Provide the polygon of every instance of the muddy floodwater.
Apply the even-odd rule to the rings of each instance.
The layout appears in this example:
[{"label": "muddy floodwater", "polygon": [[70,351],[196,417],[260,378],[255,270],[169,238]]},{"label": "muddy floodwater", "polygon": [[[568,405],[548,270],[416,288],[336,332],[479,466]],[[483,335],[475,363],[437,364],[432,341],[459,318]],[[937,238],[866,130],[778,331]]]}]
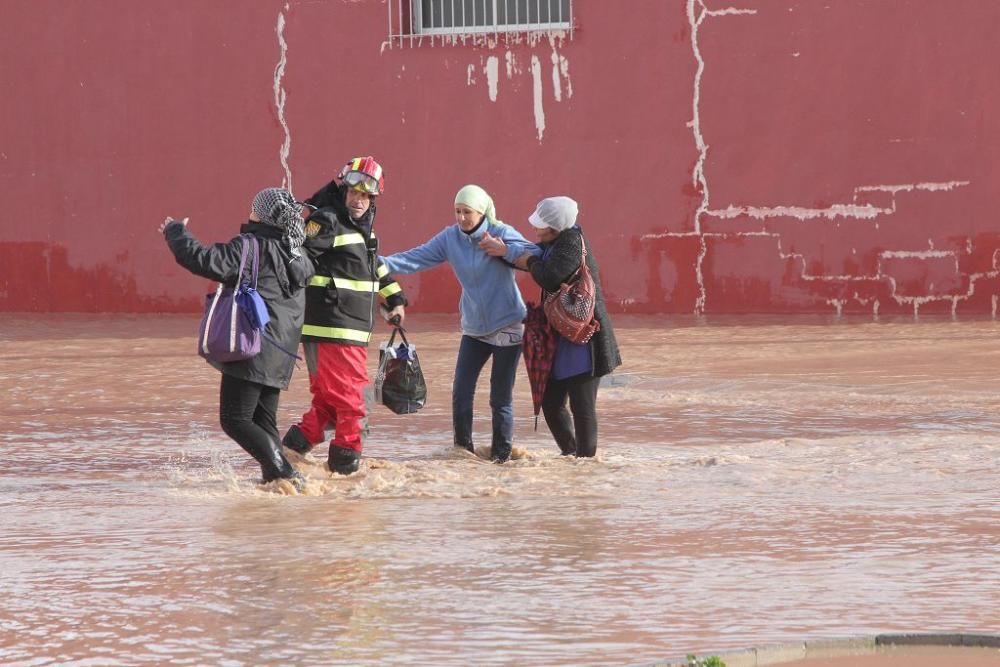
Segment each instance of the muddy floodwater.
[{"label": "muddy floodwater", "polygon": [[[196,356],[194,316],[1,316],[0,321],[0,663],[7,665],[385,665],[640,665],[708,652],[810,639],[894,632],[1000,633],[1000,324],[990,321],[859,321],[796,317],[715,319],[621,316],[615,318],[625,365],[602,385],[598,401],[601,432],[596,460],[562,459],[543,424],[536,433],[524,366],[515,386],[518,459],[500,467],[451,447],[450,386],[458,338],[455,315],[411,315],[407,324],[429,381],[429,404],[417,414],[398,416],[376,407],[361,471],[335,480],[324,470],[325,446],[297,463],[310,479],[304,494],[256,485],[259,469],[217,426],[218,374]],[[280,429],[294,422],[310,401],[304,365],[282,397]],[[488,446],[487,372],[477,394],[477,446]]]}]

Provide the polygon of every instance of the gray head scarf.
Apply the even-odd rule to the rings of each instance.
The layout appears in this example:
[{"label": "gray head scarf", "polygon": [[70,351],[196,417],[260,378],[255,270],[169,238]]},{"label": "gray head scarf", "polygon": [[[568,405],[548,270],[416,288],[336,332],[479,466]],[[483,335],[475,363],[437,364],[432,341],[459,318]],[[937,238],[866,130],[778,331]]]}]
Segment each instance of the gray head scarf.
[{"label": "gray head scarf", "polygon": [[295,200],[291,193],[284,189],[271,187],[258,192],[253,201],[252,206],[253,211],[260,219],[261,223],[281,229],[284,233],[283,238],[289,246],[294,255],[298,255],[305,238],[304,223],[300,213],[302,205]]}]

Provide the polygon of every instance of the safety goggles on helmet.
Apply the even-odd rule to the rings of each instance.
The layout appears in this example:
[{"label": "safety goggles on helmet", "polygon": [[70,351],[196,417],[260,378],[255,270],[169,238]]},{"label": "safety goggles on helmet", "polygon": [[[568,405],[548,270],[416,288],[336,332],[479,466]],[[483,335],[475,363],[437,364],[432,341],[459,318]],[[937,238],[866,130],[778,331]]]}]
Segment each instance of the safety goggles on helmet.
[{"label": "safety goggles on helmet", "polygon": [[339,176],[343,183],[356,190],[373,195],[380,195],[384,189],[384,177],[381,165],[370,156],[354,158],[343,167]]},{"label": "safety goggles on helmet", "polygon": [[358,191],[367,193],[371,195],[376,195],[380,194],[379,184],[377,180],[361,172],[356,171],[352,171],[345,174],[342,181],[352,188]]}]

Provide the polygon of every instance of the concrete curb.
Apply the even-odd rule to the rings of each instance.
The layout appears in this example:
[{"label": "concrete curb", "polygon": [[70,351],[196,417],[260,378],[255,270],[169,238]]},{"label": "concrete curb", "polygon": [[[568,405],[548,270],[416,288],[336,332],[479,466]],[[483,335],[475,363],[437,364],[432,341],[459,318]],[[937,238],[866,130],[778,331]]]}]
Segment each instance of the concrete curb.
[{"label": "concrete curb", "polygon": [[[958,647],[1000,648],[1000,634],[926,633],[887,633],[883,634],[840,639],[822,639],[722,652],[711,652],[698,654],[699,659],[717,655],[729,667],[761,667],[810,658],[831,657],[842,655],[876,654],[880,647],[893,646]],[[651,663],[645,667],[688,667],[689,662],[685,659]]]}]

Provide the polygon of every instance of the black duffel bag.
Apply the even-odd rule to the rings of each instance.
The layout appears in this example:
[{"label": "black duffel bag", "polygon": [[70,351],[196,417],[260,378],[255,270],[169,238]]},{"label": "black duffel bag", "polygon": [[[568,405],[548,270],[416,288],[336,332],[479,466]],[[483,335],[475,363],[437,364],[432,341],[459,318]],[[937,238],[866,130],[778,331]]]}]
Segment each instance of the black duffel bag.
[{"label": "black duffel bag", "polygon": [[[389,341],[380,347],[378,368],[375,380],[375,401],[384,405],[397,414],[408,414],[416,412],[425,405],[427,392],[426,385],[414,345],[409,343],[401,327],[395,327]],[[393,344],[398,333],[402,341],[398,346]]]}]

